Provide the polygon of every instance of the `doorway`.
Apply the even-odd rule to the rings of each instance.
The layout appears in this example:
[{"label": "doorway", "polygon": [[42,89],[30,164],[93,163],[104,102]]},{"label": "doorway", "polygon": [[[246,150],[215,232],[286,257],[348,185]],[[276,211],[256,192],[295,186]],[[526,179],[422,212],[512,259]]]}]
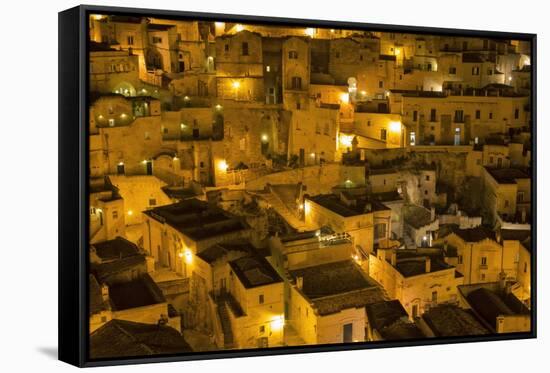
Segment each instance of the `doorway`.
[{"label": "doorway", "polygon": [[152,175],[153,173],[153,169],[152,162],[153,161],[149,160],[147,161],[146,162],[146,174],[148,175]]},{"label": "doorway", "polygon": [[353,342],[353,323],[343,324],[343,341],[344,343],[348,343]]}]

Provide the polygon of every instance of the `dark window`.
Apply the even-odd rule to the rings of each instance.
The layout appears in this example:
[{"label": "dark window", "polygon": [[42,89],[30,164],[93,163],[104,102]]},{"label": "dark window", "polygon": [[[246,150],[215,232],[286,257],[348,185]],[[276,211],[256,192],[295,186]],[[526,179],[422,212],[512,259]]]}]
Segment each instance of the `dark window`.
[{"label": "dark window", "polygon": [[455,75],[456,73],[456,67],[450,67],[449,70],[449,74],[451,75]]},{"label": "dark window", "polygon": [[465,41],[463,43],[463,48],[462,48],[464,51],[468,49],[468,43],[469,42]]},{"label": "dark window", "polygon": [[387,130],[385,129],[381,129],[381,131],[380,136],[381,140],[386,140],[387,138]]},{"label": "dark window", "polygon": [[127,44],[129,45],[133,45],[134,43],[134,37],[130,35],[127,38]]},{"label": "dark window", "polygon": [[430,114],[430,120],[431,122],[435,122],[436,120],[436,109],[431,109]]},{"label": "dark window", "polygon": [[515,119],[519,119],[519,109],[515,109],[514,113],[514,117]]},{"label": "dark window", "polygon": [[259,296],[259,304],[263,304],[264,302],[264,296],[265,295],[261,294]]},{"label": "dark window", "polygon": [[291,84],[292,89],[295,89],[300,90],[302,87],[302,81],[301,77],[292,77]]},{"label": "dark window", "polygon": [[464,114],[463,110],[456,110],[455,113],[454,122],[459,123],[465,122],[464,121]]},{"label": "dark window", "polygon": [[225,52],[229,52],[229,44],[225,44],[224,46],[224,50]]},{"label": "dark window", "polygon": [[152,198],[150,199],[149,200],[149,205],[151,206],[155,206],[156,204],[156,199]]},{"label": "dark window", "polygon": [[242,45],[242,54],[243,56],[247,56],[249,55],[249,51],[248,46],[249,48],[248,42],[243,42]]},{"label": "dark window", "polygon": [[481,112],[480,110],[476,110],[475,114],[475,118],[478,119],[482,118],[481,117]]},{"label": "dark window", "polygon": [[297,59],[298,57],[298,52],[296,51],[289,51],[288,54],[288,58],[291,59]]},{"label": "dark window", "polygon": [[480,68],[478,66],[474,66],[473,68],[472,66],[472,75],[476,75],[475,76],[479,75]]},{"label": "dark window", "polygon": [[493,119],[493,114],[491,111],[489,114],[489,119]]},{"label": "dark window", "polygon": [[379,81],[379,88],[383,88],[384,86],[384,82],[383,81]]},{"label": "dark window", "polygon": [[416,111],[413,111],[413,121],[415,121],[415,123],[418,119],[418,111],[414,110]]}]

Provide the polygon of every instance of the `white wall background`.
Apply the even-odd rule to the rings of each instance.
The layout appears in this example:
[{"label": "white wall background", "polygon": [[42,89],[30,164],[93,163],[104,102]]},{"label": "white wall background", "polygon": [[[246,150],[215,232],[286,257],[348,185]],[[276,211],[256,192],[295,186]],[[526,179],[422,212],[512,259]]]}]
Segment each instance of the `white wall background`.
[{"label": "white wall background", "polygon": [[[26,371],[67,371],[75,369],[56,360],[57,336],[57,12],[79,4],[75,1],[34,1],[8,0],[2,5],[0,71],[0,158],[1,162],[0,287],[0,370],[7,372]],[[550,162],[550,150],[541,141],[550,139],[548,107],[549,96],[548,79],[550,46],[549,7],[545,1],[418,1],[403,0],[381,1],[353,0],[341,1],[253,0],[216,0],[188,2],[173,0],[144,1],[140,0],[114,1],[89,1],[94,4],[166,9],[394,24],[495,30],[538,33],[539,55],[538,104],[539,172],[538,187],[540,191],[548,190],[549,173],[543,170]],[[347,369],[373,371],[379,369],[412,372],[497,372],[544,371],[549,349],[548,296],[549,269],[542,269],[548,262],[549,239],[541,233],[538,237],[539,301],[539,339],[535,340],[449,345],[363,351],[265,357],[108,368],[115,372],[176,371],[196,372],[249,371],[275,372],[340,371]],[[541,192],[538,199],[539,233],[548,230],[548,197]]]}]

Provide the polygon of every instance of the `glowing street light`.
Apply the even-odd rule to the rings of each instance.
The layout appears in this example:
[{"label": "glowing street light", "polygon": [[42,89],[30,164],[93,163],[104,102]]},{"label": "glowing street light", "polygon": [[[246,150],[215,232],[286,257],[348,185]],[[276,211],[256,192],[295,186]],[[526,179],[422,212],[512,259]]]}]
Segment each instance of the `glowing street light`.
[{"label": "glowing street light", "polygon": [[313,37],[315,33],[315,29],[313,28],[306,28],[305,30],[305,34],[308,36]]},{"label": "glowing street light", "polygon": [[345,104],[349,103],[349,93],[342,93],[340,96],[340,101]]},{"label": "glowing street light", "polygon": [[233,81],[232,83],[232,87],[235,89],[239,89],[240,87],[240,82],[238,81]]},{"label": "glowing street light", "polygon": [[394,121],[390,122],[390,130],[393,132],[400,132],[401,130],[401,122],[397,121]]},{"label": "glowing street light", "polygon": [[226,172],[228,168],[228,165],[226,161],[224,160],[220,160],[218,164],[218,169],[223,172]]},{"label": "glowing street light", "polygon": [[279,331],[283,329],[285,323],[284,316],[285,315],[279,315],[272,319],[271,324],[271,330],[274,331]]}]

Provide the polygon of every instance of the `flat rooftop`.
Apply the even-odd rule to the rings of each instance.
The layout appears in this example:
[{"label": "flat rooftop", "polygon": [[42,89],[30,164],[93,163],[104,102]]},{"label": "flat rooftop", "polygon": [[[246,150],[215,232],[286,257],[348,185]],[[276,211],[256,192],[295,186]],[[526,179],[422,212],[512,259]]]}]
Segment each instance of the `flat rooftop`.
[{"label": "flat rooftop", "polygon": [[150,210],[144,211],[145,214],[158,221],[165,223],[194,240],[198,241],[212,237],[250,229],[244,221],[221,209],[206,202],[195,199],[188,199],[174,204],[158,207]]},{"label": "flat rooftop", "polygon": [[264,257],[257,254],[252,254],[229,262],[230,267],[237,276],[241,282],[247,289],[277,283],[283,283],[282,279],[275,270]]},{"label": "flat rooftop", "polygon": [[460,238],[466,242],[478,242],[483,240],[488,239],[495,241],[496,239],[496,235],[494,231],[489,228],[483,226],[475,227],[476,228],[461,229],[455,226],[449,228],[448,234],[453,233],[460,237]]},{"label": "flat rooftop", "polygon": [[485,170],[500,184],[516,184],[518,179],[531,179],[529,168],[497,168],[485,166]]},{"label": "flat rooftop", "polygon": [[364,274],[352,260],[346,260],[337,262],[324,264],[290,271],[291,276],[296,282],[299,277],[303,278],[301,291],[312,303],[320,315],[325,315],[338,312],[343,309],[364,307],[368,304],[383,301],[385,297],[381,288]]},{"label": "flat rooftop", "polygon": [[[374,200],[370,200],[364,197],[353,197],[350,195],[354,202],[349,204],[343,201],[340,196],[333,194],[324,194],[311,197],[308,197],[309,200],[343,217],[351,217],[366,214],[374,211],[391,210],[381,202]],[[345,194],[349,196],[349,193]]]},{"label": "flat rooftop", "polygon": [[403,206],[402,211],[403,216],[405,223],[411,226],[416,229],[426,226],[432,222],[431,216],[431,212],[424,207],[410,204]]},{"label": "flat rooftop", "polygon": [[114,311],[120,311],[128,309],[153,305],[166,302],[166,301],[161,291],[148,274],[146,274],[137,279],[129,282],[117,284],[109,287],[109,297]]}]

